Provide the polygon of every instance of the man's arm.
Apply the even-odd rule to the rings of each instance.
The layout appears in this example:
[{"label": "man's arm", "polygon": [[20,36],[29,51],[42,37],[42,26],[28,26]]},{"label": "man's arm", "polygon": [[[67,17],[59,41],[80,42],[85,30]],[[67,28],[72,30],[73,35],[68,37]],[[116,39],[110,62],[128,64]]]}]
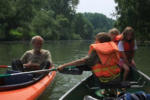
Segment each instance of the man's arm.
[{"label": "man's arm", "polygon": [[40,69],[40,64],[38,64],[29,62],[25,64],[22,65],[27,68],[31,68]]},{"label": "man's arm", "polygon": [[40,64],[32,63],[30,62],[32,61],[28,61],[29,57],[31,54],[30,55],[29,51],[26,51],[20,59],[23,64],[24,67],[28,68],[32,68],[39,69],[40,68]]}]

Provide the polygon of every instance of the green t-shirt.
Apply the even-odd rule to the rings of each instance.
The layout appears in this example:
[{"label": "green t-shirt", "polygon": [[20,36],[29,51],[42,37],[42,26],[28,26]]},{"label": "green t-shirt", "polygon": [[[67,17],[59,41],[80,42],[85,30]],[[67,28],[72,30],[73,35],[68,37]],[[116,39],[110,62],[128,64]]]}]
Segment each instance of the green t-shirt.
[{"label": "green t-shirt", "polygon": [[31,63],[40,64],[41,64],[46,61],[50,61],[48,62],[52,63],[51,54],[48,50],[47,50],[42,49],[41,52],[42,53],[36,54],[35,54],[33,50],[26,51],[23,55],[20,60],[21,60],[23,64],[25,64],[31,61]]}]

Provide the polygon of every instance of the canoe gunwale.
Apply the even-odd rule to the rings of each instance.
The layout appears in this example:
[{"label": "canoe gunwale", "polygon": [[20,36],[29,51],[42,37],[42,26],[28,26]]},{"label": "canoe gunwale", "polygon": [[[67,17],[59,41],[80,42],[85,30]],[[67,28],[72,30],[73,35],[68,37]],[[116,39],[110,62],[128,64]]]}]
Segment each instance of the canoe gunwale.
[{"label": "canoe gunwale", "polygon": [[136,70],[136,71],[148,80],[150,81],[150,77],[141,71],[140,70]]},{"label": "canoe gunwale", "polygon": [[33,84],[26,87],[21,88],[8,91],[0,91],[0,99],[5,100],[19,100],[17,99],[24,100],[37,100],[38,98],[53,81],[56,75],[56,71],[54,71],[47,74],[47,75],[37,82]]},{"label": "canoe gunwale", "polygon": [[16,84],[8,85],[4,85],[0,86],[0,92],[11,90],[24,88],[33,84],[34,84],[42,79],[48,75],[52,73],[53,72],[49,72],[49,73],[42,74],[38,77],[37,78],[33,78],[33,80],[27,82]]},{"label": "canoe gunwale", "polygon": [[6,91],[16,89],[23,88],[33,84],[37,82],[46,76],[47,75],[42,75],[37,78],[27,82],[17,84],[9,85],[0,86],[0,91]]},{"label": "canoe gunwale", "polygon": [[83,79],[75,85],[69,90],[60,98],[58,99],[61,100],[62,100],[70,93],[75,89],[77,88],[75,87],[77,87],[85,81],[90,77],[93,75],[89,75],[89,76]]}]

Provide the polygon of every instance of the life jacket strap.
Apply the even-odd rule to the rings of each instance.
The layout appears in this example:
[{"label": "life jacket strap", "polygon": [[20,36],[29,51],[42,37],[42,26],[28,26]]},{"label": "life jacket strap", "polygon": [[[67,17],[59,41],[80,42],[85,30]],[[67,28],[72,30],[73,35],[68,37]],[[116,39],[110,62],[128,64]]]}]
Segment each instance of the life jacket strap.
[{"label": "life jacket strap", "polygon": [[[104,67],[102,67],[98,69],[93,69],[93,71],[94,73],[104,71],[106,71],[118,68],[117,64],[116,66]],[[112,74],[111,71],[110,73]]]},{"label": "life jacket strap", "polygon": [[113,76],[107,77],[99,77],[99,80],[104,83],[107,83],[115,79],[120,76],[120,73],[114,75]]}]

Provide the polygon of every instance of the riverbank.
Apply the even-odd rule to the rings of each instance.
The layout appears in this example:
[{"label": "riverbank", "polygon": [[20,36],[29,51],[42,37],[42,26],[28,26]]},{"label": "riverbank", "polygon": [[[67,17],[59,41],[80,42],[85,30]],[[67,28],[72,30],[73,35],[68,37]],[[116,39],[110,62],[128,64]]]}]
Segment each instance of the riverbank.
[{"label": "riverbank", "polygon": [[[30,43],[30,40],[26,40],[20,41],[22,40],[16,41],[18,40],[10,41],[1,41],[0,39],[0,43],[19,43],[17,42],[22,43]],[[137,45],[140,46],[150,46],[150,41],[137,41]],[[55,42],[62,41],[67,41],[65,42],[69,41],[67,42],[74,41],[94,41],[92,40],[45,40],[45,42],[51,42],[51,41]]]}]

